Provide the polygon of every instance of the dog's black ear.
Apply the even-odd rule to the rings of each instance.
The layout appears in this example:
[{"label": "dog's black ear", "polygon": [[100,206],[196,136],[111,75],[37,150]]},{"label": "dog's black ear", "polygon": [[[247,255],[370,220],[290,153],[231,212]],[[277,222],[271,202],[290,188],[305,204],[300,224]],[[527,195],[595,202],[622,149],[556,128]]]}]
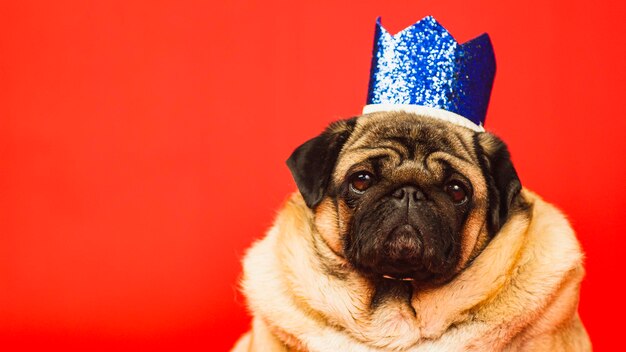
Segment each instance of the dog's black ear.
[{"label": "dog's black ear", "polygon": [[296,184],[306,203],[309,208],[313,208],[319,204],[323,198],[328,185],[339,154],[343,146],[351,134],[356,124],[356,117],[348,120],[343,120],[335,122],[329,125],[323,133],[299,146],[291,155],[287,161],[287,164],[292,174]]},{"label": "dog's black ear", "polygon": [[505,223],[510,215],[511,208],[513,207],[521,191],[521,183],[511,160],[507,146],[502,140],[495,136],[486,132],[477,134],[476,135],[477,152],[481,160],[481,167],[486,180],[489,194],[489,229],[491,234],[495,235]]}]

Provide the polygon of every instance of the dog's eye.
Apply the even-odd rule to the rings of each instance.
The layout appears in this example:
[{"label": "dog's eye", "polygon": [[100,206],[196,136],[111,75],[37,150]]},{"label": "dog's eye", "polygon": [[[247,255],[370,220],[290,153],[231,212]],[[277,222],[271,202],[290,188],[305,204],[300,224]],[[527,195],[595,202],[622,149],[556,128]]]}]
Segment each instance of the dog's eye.
[{"label": "dog's eye", "polygon": [[350,187],[353,192],[360,194],[364,193],[373,183],[374,181],[374,176],[370,173],[366,171],[361,171],[354,174],[350,177]]},{"label": "dog's eye", "polygon": [[468,200],[467,191],[465,185],[459,181],[453,180],[445,185],[444,189],[446,193],[450,196],[454,203],[461,204]]}]

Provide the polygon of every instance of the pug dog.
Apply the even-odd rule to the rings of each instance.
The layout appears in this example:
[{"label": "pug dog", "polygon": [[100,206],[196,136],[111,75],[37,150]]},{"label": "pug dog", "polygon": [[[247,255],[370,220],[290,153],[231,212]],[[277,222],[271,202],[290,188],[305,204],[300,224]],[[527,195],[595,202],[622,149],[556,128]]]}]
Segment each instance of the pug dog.
[{"label": "pug dog", "polygon": [[530,191],[522,188],[505,143],[495,136],[425,116],[404,112],[377,112],[331,124],[323,133],[297,148],[287,162],[299,191],[287,201],[266,237],[255,243],[245,256],[242,288],[253,316],[252,329],[237,341],[234,351],[591,351],[590,341],[577,312],[580,284],[584,275],[583,254],[571,226],[561,212]]}]

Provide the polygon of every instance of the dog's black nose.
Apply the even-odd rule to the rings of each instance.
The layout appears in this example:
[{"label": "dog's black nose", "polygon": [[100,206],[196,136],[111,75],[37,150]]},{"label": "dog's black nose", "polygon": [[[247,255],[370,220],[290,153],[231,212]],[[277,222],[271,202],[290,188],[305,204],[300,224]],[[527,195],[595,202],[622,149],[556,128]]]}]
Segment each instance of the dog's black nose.
[{"label": "dog's black nose", "polygon": [[414,186],[409,185],[398,188],[391,195],[398,200],[403,203],[412,203],[420,201],[426,200],[425,194],[418,188]]}]

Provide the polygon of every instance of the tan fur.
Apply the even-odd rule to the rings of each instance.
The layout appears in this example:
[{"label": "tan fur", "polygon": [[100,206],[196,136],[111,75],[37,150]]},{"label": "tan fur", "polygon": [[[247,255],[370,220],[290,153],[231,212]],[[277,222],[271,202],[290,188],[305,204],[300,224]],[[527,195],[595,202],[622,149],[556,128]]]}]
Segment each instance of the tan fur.
[{"label": "tan fur", "polygon": [[[590,351],[590,342],[577,315],[578,287],[583,275],[581,251],[571,228],[561,213],[529,191],[524,191],[523,196],[532,205],[529,213],[516,214],[468,268],[447,285],[425,292],[416,292],[411,302],[413,310],[399,302],[381,306],[371,312],[369,304],[374,290],[364,279],[344,268],[346,264],[329,250],[321,253],[321,260],[315,256],[315,239],[320,235],[311,227],[313,215],[304,204],[299,194],[294,194],[279,216],[268,236],[255,244],[245,257],[243,288],[255,317],[252,334],[245,335],[233,351],[554,351]],[[345,278],[325,274],[322,261],[329,257]]]},{"label": "tan fur", "polygon": [[[372,305],[376,289],[373,283],[355,270],[343,255],[342,241],[348,232],[352,212],[341,199],[324,198],[314,211],[307,207],[299,193],[293,195],[281,211],[266,237],[254,244],[245,257],[242,287],[254,317],[252,329],[239,340],[233,351],[508,351],[591,351],[590,342],[577,314],[579,286],[584,274],[582,253],[569,223],[559,211],[528,190],[522,190],[520,197],[525,206],[515,208],[504,225],[490,242],[487,227],[488,190],[474,146],[473,131],[416,115],[379,113],[360,117],[356,127],[340,153],[331,181],[339,184],[352,172],[351,168],[367,158],[384,155],[388,164],[383,166],[387,175],[400,183],[415,178],[422,185],[443,178],[439,160],[444,160],[462,172],[473,183],[472,207],[462,229],[460,261],[454,278],[445,284],[428,288],[414,284],[411,298],[393,297]],[[454,153],[439,151],[424,153],[424,159],[419,159],[421,145],[416,145],[416,158],[399,163],[399,155],[406,146],[380,137],[407,119],[418,126],[423,123],[442,127],[431,131],[438,138],[445,139]],[[492,151],[491,139],[479,137],[486,154]],[[346,124],[332,125],[339,132]],[[416,129],[400,133],[418,133]]]}]

